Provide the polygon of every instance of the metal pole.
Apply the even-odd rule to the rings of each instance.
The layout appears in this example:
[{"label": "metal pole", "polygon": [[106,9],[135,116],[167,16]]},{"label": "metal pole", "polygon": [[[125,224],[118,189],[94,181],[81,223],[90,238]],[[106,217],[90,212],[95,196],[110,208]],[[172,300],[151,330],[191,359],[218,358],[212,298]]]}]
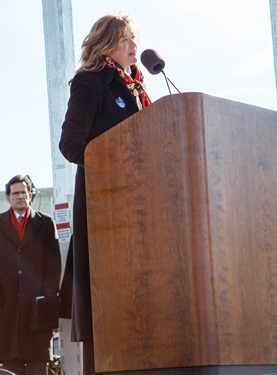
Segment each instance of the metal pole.
[{"label": "metal pole", "polygon": [[58,145],[61,133],[61,125],[63,121],[69,96],[68,80],[75,74],[73,70],[74,64],[73,32],[72,23],[71,4],[70,0],[42,0],[43,10],[43,19],[45,43],[46,66],[48,97],[49,119],[51,142],[52,165],[54,196],[53,195],[54,210],[54,215],[57,225],[62,253],[63,262],[65,261],[72,228],[71,221],[71,203],[73,195],[75,170],[73,165],[67,162],[60,152]]},{"label": "metal pole", "polygon": [[273,49],[274,59],[275,71],[275,75],[276,93],[277,96],[277,0],[269,0],[270,2],[270,7],[271,25],[272,33]]},{"label": "metal pole", "polygon": [[[63,122],[69,96],[69,90],[68,81],[74,76],[74,64],[75,66],[73,35],[71,0],[42,0],[45,46],[48,99],[52,162],[53,182],[53,214],[57,226],[61,251],[63,271],[65,265],[69,243],[72,232],[72,207],[74,187],[74,179],[76,167],[65,159],[60,152],[58,146],[61,133],[61,124]],[[81,374],[82,364],[82,345],[71,342],[70,332],[71,332],[71,319],[60,319],[59,327],[62,373],[71,374]]]}]

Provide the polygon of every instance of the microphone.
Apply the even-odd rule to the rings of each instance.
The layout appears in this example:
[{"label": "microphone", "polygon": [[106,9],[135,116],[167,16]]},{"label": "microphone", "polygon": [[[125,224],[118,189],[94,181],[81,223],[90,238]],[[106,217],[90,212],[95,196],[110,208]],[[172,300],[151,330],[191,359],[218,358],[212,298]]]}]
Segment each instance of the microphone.
[{"label": "microphone", "polygon": [[178,89],[172,82],[165,74],[164,70],[163,70],[165,66],[165,62],[158,53],[158,52],[152,49],[148,49],[144,51],[143,51],[141,55],[141,60],[142,64],[146,67],[150,74],[157,74],[161,72],[162,72],[165,78],[166,82],[170,94],[171,96],[171,91],[168,82],[175,88],[177,92],[181,93]]},{"label": "microphone", "polygon": [[156,51],[151,49],[146,49],[148,50],[143,51],[141,55],[141,61],[142,63],[147,69],[151,74],[157,74],[161,72],[164,68],[165,67],[165,63],[164,61]]}]

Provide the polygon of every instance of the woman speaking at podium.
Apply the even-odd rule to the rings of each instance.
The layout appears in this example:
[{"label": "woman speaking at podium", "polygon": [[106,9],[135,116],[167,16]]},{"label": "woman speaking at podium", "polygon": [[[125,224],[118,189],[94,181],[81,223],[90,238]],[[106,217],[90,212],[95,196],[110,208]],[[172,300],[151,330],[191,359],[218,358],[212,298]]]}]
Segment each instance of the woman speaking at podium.
[{"label": "woman speaking at podium", "polygon": [[[61,152],[68,161],[77,164],[75,184],[73,215],[73,226],[72,251],[67,255],[72,257],[73,271],[72,320],[72,330],[71,335],[72,341],[83,341],[83,375],[94,374],[93,346],[92,335],[89,261],[87,229],[84,154],[87,144],[96,137],[152,103],[146,92],[142,75],[137,65],[137,36],[134,23],[129,16],[122,16],[108,15],[99,19],[92,27],[82,44],[82,51],[79,68],[70,83],[70,96],[61,135],[59,146]],[[65,273],[70,272],[67,268]]]}]

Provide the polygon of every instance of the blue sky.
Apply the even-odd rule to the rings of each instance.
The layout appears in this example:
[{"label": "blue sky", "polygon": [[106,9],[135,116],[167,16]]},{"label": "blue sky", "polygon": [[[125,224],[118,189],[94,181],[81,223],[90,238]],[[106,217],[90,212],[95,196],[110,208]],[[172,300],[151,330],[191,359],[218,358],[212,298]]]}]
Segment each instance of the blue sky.
[{"label": "blue sky", "polygon": [[[270,109],[277,110],[272,40],[270,19],[269,0],[173,0],[167,1],[153,0],[134,2],[119,0],[72,0],[74,39],[76,61],[80,57],[80,44],[97,18],[109,13],[118,13],[129,14],[136,22],[140,33],[139,56],[144,49],[151,48],[157,50],[166,62],[165,72],[168,76],[182,92],[201,92]],[[52,172],[46,79],[42,10],[41,0],[0,0],[1,5],[0,22],[1,63],[0,78],[0,121],[1,127],[0,150],[1,169],[0,180],[0,190],[4,190],[4,185],[13,175],[21,173],[30,175],[37,188],[52,187]],[[142,67],[151,99],[156,100],[168,94],[163,74],[152,76]]]}]

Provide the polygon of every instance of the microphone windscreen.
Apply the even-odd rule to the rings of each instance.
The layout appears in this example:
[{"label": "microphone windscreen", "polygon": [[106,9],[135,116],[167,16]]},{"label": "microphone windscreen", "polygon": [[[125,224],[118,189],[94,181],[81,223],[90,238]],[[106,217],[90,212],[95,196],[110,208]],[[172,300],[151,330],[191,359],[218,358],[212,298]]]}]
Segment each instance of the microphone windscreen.
[{"label": "microphone windscreen", "polygon": [[151,49],[146,49],[148,50],[143,51],[141,55],[141,61],[142,63],[147,69],[151,74],[157,74],[161,72],[164,68],[165,67],[165,63],[163,59],[161,57],[155,50]]}]

